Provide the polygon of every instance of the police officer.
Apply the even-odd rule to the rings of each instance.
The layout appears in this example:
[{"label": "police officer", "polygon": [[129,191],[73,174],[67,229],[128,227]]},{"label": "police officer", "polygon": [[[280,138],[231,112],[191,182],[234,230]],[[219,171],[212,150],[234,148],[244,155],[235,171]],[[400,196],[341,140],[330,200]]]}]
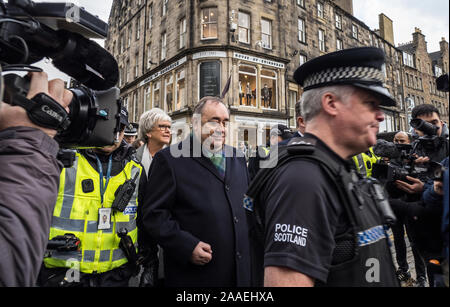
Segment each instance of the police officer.
[{"label": "police officer", "polygon": [[[81,241],[79,250],[51,251],[44,261],[40,274],[38,285],[43,286],[127,286],[130,278],[137,270],[137,258],[129,259],[133,252],[133,245],[137,244],[136,214],[138,204],[139,182],[143,168],[135,157],[135,150],[123,140],[124,130],[128,122],[126,109],[122,108],[120,121],[121,127],[119,139],[114,145],[90,150],[81,150],[76,153],[76,158],[73,166],[62,171],[60,179],[60,189],[53,214],[49,236],[49,240],[71,233]],[[137,187],[128,193],[131,197],[124,203],[126,207],[115,206],[117,198],[124,194],[118,192],[128,180],[132,180]],[[124,240],[127,237],[132,248],[126,249],[120,243],[125,232]]]},{"label": "police officer", "polygon": [[131,123],[125,127],[124,138],[125,141],[130,144],[133,144],[137,137],[138,132],[136,131],[138,130],[136,126],[138,124]]},{"label": "police officer", "polygon": [[359,173],[367,177],[371,177],[373,164],[375,164],[379,159],[375,154],[373,151],[373,147],[370,147],[367,151],[354,156],[352,158],[355,164],[355,166]]},{"label": "police officer", "polygon": [[256,151],[255,156],[250,157],[248,163],[248,169],[251,181],[254,178],[260,169],[260,164],[261,160],[269,159],[270,150],[276,146],[281,143],[286,142],[293,137],[292,131],[286,126],[282,124],[277,124],[271,128],[268,146],[258,146]]},{"label": "police officer", "polygon": [[[248,211],[254,261],[253,274],[254,285],[275,286],[398,286],[393,263],[384,226],[388,220],[380,209],[382,204],[387,205],[381,187],[373,184],[374,179],[358,177],[349,160],[352,156],[365,151],[376,143],[376,136],[380,122],[385,119],[379,105],[394,106],[395,102],[383,85],[383,74],[384,52],[379,48],[365,47],[334,52],[311,60],[297,69],[293,77],[304,89],[302,100],[302,113],[306,122],[305,138],[293,138],[286,147],[286,151],[280,150],[278,164],[273,170],[260,171],[248,191],[244,206]],[[266,179],[258,195],[253,194],[253,188]],[[258,232],[263,224],[264,232]]]}]

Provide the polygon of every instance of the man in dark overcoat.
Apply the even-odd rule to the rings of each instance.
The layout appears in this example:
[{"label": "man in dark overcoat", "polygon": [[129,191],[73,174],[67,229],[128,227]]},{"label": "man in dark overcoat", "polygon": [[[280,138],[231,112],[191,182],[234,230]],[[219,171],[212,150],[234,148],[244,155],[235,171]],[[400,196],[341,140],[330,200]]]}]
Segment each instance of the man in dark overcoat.
[{"label": "man in dark overcoat", "polygon": [[165,285],[171,287],[238,287],[250,285],[250,268],[248,232],[242,201],[248,185],[248,174],[244,156],[236,154],[236,149],[225,144],[226,127],[229,121],[229,110],[218,97],[203,97],[195,108],[192,120],[193,132],[186,140],[158,152],[155,156],[149,172],[142,210],[142,226],[151,238],[155,240],[164,250],[164,263]]}]

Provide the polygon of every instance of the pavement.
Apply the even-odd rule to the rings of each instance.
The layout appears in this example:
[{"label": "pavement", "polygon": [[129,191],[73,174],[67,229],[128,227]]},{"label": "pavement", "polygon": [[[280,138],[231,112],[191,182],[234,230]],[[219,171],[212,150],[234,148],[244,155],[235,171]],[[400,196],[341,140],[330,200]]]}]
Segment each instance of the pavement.
[{"label": "pavement", "polygon": [[[411,273],[411,277],[415,280],[417,275],[415,270],[414,259],[411,247],[405,231],[405,240],[407,248],[407,260],[409,267],[409,272]],[[389,229],[388,233],[391,244],[391,250],[393,258],[393,261],[397,270],[398,266],[396,259],[396,254],[394,245],[394,241],[392,231]],[[429,287],[428,281],[427,279],[426,286]],[[415,285],[412,286],[415,287]],[[402,287],[404,286],[403,284]]]}]

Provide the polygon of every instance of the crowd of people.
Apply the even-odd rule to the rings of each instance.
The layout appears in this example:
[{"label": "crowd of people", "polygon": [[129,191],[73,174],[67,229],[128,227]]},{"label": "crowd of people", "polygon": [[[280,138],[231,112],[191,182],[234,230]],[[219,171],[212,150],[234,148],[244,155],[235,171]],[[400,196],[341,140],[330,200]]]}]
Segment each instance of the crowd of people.
[{"label": "crowd of people", "polygon": [[[418,105],[411,115],[435,126],[437,133],[432,137],[415,128],[413,135],[398,131],[393,143],[412,144],[411,163],[419,167],[435,162],[441,162],[441,176],[427,172],[383,181],[374,179],[375,165],[384,163],[392,168],[403,169],[405,156],[388,159],[375,154],[379,124],[385,119],[381,106],[392,106],[396,103],[383,84],[384,52],[379,48],[365,47],[338,51],[310,60],[295,71],[294,78],[304,89],[301,100],[295,105],[297,132],[283,125],[275,125],[271,130],[268,144],[251,150],[242,142],[235,148],[226,144],[227,125],[230,120],[230,110],[221,98],[208,96],[201,98],[192,110],[192,131],[185,140],[171,145],[172,118],[161,109],[155,108],[142,114],[138,123],[130,123],[125,107],[120,114],[120,134],[113,146],[77,150],[73,166],[62,168],[56,157],[58,144],[52,139],[56,131],[34,125],[21,108],[3,105],[0,111],[0,184],[0,286],[78,286],[82,287],[133,286],[160,287],[337,286],[426,286],[448,286],[448,133],[437,109],[430,105]],[[56,81],[48,82],[45,73],[31,73],[30,98],[41,91],[67,108],[71,99],[69,91]],[[411,246],[415,262],[416,280],[412,279],[406,257],[405,230]],[[393,233],[396,255],[394,263],[389,242],[389,228]],[[52,239],[68,243],[57,249],[46,249]],[[68,244],[75,236],[77,244],[73,249]],[[276,164],[263,165],[275,157]]]}]

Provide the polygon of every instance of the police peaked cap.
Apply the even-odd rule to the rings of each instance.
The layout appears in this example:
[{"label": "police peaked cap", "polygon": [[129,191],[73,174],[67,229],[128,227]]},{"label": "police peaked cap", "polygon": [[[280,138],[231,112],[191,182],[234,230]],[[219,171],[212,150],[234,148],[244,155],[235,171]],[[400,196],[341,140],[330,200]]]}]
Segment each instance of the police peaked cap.
[{"label": "police peaked cap", "polygon": [[280,136],[283,140],[288,139],[293,137],[292,131],[286,126],[281,124],[279,124],[275,126],[270,130],[270,135],[276,135]]},{"label": "police peaked cap", "polygon": [[310,60],[297,68],[294,74],[294,80],[303,87],[304,91],[325,86],[342,85],[350,85],[367,90],[379,97],[381,101],[380,105],[389,106],[395,106],[396,102],[384,85],[385,78],[382,67],[385,62],[385,55],[383,49],[372,47],[360,47],[358,48],[352,48],[330,53],[324,55]]},{"label": "police peaked cap", "polygon": [[133,136],[137,135],[137,130],[131,122],[130,124],[126,126],[124,133],[124,135],[129,136]]}]

